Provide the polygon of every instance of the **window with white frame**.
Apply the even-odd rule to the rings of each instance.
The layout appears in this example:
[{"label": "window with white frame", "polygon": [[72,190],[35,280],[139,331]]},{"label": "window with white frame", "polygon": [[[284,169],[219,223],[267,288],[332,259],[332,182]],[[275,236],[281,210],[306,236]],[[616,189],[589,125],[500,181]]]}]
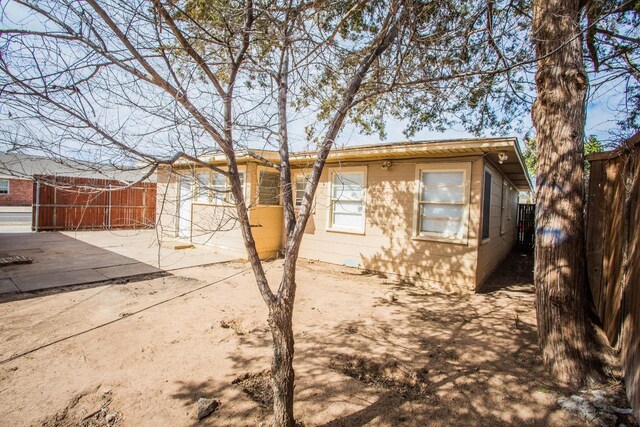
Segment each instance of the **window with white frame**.
[{"label": "window with white frame", "polygon": [[0,180],[0,195],[8,195],[9,193],[9,181],[7,180]]},{"label": "window with white frame", "polygon": [[[231,190],[231,184],[229,179],[227,179],[227,199],[230,204],[235,204],[235,198]],[[242,191],[243,195],[245,192],[245,176],[244,172],[238,172],[238,176],[239,178]]]},{"label": "window with white frame", "polygon": [[215,171],[212,175],[212,182],[211,186],[212,194],[212,199],[213,203],[224,203],[227,199],[227,178],[223,174]]},{"label": "window with white frame", "polygon": [[294,195],[295,206],[301,206],[303,199],[308,179],[303,173],[298,173],[300,174],[295,175],[293,197]]},{"label": "window with white frame", "polygon": [[364,233],[365,229],[365,217],[364,213],[365,201],[366,175],[366,168],[342,168],[331,171],[331,182],[329,211],[329,230]]},{"label": "window with white frame", "polygon": [[[211,173],[211,183],[210,187],[211,191],[211,199],[213,204],[233,204],[235,200],[231,191],[230,179],[218,172]],[[244,193],[245,183],[245,172],[238,172],[242,189]]]},{"label": "window with white frame", "polygon": [[210,199],[210,172],[201,172],[196,175],[196,201],[200,203],[209,203]]},{"label": "window with white frame", "polygon": [[491,202],[492,175],[487,169],[484,173],[483,194],[482,217],[482,231],[481,236],[483,240],[489,239],[490,235]]},{"label": "window with white frame", "polygon": [[[299,209],[302,204],[308,181],[309,183],[310,176],[300,170],[293,175],[292,184],[292,195],[295,203],[294,208]],[[316,204],[316,200],[314,197],[312,201],[311,211],[315,214]]]},{"label": "window with white frame", "polygon": [[417,171],[416,224],[415,229],[417,237],[424,237],[439,240],[448,240],[462,243],[466,242],[468,223],[470,163],[458,163],[457,164],[419,165]]}]

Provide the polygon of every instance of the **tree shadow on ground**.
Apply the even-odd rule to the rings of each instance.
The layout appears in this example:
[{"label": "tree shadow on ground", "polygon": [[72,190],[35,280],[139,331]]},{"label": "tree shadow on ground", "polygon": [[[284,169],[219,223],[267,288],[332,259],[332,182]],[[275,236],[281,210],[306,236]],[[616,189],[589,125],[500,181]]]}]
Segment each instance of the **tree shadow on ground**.
[{"label": "tree shadow on ground", "polygon": [[[511,255],[487,283],[488,290],[481,294],[459,294],[442,292],[404,282],[393,283],[370,276],[357,279],[352,274],[326,273],[326,282],[313,285],[326,287],[339,286],[351,295],[349,300],[337,296],[324,302],[314,300],[312,309],[327,314],[320,319],[305,315],[306,306],[298,307],[296,315],[296,375],[295,404],[296,414],[306,425],[343,426],[376,425],[582,425],[584,421],[572,418],[556,408],[556,398],[570,391],[553,381],[543,368],[538,348],[529,260],[516,253]],[[217,416],[217,423],[234,424],[268,421],[270,411],[262,410],[243,393],[242,388],[228,381],[218,381],[216,388],[204,389],[224,401]],[[271,339],[268,332],[260,330],[237,337],[237,348],[228,357],[236,374],[262,371],[269,368]],[[374,365],[375,372],[352,373],[341,370],[336,360],[362,360],[363,370]],[[202,390],[202,384],[187,385],[174,398],[192,402]],[[405,379],[422,391],[418,394],[405,392],[396,386]],[[523,280],[503,280],[498,276],[508,269],[515,269],[514,277],[521,275]],[[225,401],[233,400],[237,408],[225,410]],[[390,289],[398,296],[393,301],[384,297]]]},{"label": "tree shadow on ground", "polygon": [[476,291],[477,293],[489,294],[502,290],[507,290],[534,294],[533,279],[534,260],[533,255],[525,251],[515,249],[509,255]]}]

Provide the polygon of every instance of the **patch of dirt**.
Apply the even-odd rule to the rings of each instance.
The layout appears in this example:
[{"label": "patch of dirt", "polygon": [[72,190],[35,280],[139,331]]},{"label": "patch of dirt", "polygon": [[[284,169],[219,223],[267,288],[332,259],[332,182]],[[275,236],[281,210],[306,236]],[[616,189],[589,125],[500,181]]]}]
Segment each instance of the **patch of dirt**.
[{"label": "patch of dirt", "polygon": [[257,403],[263,410],[270,411],[272,410],[273,402],[273,393],[270,381],[270,371],[268,370],[254,373],[247,373],[233,380],[232,383],[240,386],[250,399]]},{"label": "patch of dirt", "polygon": [[[441,345],[439,345],[427,352],[427,356],[429,359],[429,365],[440,364],[453,363],[459,359],[459,355],[455,350],[443,348]],[[421,340],[420,344],[426,348],[431,348],[431,343],[425,340]]]},{"label": "patch of dirt", "polygon": [[[0,365],[0,426],[24,427],[44,425],[50,427],[87,425],[186,426],[197,423],[195,402],[204,395],[223,402],[203,425],[249,426],[270,425],[272,398],[268,367],[273,353],[271,335],[267,331],[268,311],[246,263],[228,263],[182,270],[172,276],[114,285],[76,287],[47,293],[24,295],[14,300],[0,300],[0,361],[25,353]],[[489,292],[458,294],[440,291],[420,283],[395,283],[396,278],[362,274],[358,270],[301,260],[296,275],[298,286],[294,311],[295,357],[295,415],[308,426],[505,426],[589,426],[583,418],[560,407],[557,400],[580,393],[556,382],[542,365],[537,339],[530,257],[513,254],[489,281]],[[268,280],[277,284],[282,274],[282,260],[265,263]],[[621,390],[613,406],[629,408]],[[107,383],[112,390],[111,400],[96,386]],[[389,304],[389,291],[398,297]]]},{"label": "patch of dirt", "polygon": [[387,356],[385,362],[378,362],[366,357],[346,355],[339,355],[330,361],[330,367],[339,372],[364,383],[395,392],[407,399],[416,399],[423,398],[428,396],[427,388],[428,384],[424,382],[425,377],[429,371],[425,369],[414,370],[409,366]]},{"label": "patch of dirt", "polygon": [[429,310],[428,308],[417,308],[416,315],[419,319],[440,324],[450,325],[456,323],[465,322],[466,320],[460,313],[452,312],[442,312]]},{"label": "patch of dirt", "polygon": [[239,319],[224,320],[224,319],[220,321],[220,327],[224,329],[232,329],[237,335],[242,336],[248,334],[259,332],[267,332],[270,330],[265,325],[258,323],[254,323],[246,324]]},{"label": "patch of dirt", "polygon": [[72,398],[65,407],[55,414],[47,417],[41,422],[43,427],[116,427],[121,426],[124,418],[122,414],[112,407],[112,393],[110,389],[103,389],[97,388],[77,395]]}]

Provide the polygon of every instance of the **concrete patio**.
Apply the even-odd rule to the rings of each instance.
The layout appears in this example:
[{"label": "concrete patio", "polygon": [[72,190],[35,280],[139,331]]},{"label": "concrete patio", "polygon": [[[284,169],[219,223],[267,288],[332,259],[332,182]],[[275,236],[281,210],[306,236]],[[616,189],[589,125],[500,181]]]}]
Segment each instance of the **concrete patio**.
[{"label": "concrete patio", "polygon": [[33,291],[75,285],[92,283],[147,274],[169,272],[178,269],[233,260],[236,256],[218,252],[212,248],[200,246],[186,249],[174,249],[175,245],[167,242],[158,242],[155,230],[127,230],[119,231],[48,232],[44,233],[0,233],[0,257],[21,255],[33,259],[33,264],[11,265],[0,267],[0,294]]}]

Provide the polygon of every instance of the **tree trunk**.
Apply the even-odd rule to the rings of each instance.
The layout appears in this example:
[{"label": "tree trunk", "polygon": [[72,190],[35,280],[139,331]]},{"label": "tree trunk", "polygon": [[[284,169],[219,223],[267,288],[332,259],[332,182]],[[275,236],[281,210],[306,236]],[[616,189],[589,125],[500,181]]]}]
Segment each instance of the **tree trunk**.
[{"label": "tree trunk", "polygon": [[532,116],[536,130],[538,147],[535,271],[536,309],[539,339],[544,362],[561,381],[577,385],[582,383],[596,371],[594,349],[596,341],[592,319],[592,305],[585,270],[583,153],[586,98],[588,82],[584,67],[580,31],[580,0],[535,0],[533,27],[538,61],[536,83],[538,95],[533,107]]},{"label": "tree trunk", "polygon": [[271,378],[273,394],[274,427],[291,427],[295,425],[293,413],[293,398],[295,374],[293,369],[294,343],[292,324],[292,310],[293,304],[279,301],[270,308],[269,322],[273,338],[273,355],[271,369]]}]

